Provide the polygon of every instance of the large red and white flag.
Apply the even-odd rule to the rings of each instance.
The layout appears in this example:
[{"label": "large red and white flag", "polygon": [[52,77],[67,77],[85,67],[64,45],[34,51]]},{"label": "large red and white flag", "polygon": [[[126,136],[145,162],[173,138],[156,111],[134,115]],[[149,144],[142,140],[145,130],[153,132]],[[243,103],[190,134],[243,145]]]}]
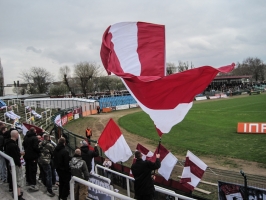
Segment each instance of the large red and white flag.
[{"label": "large red and white flag", "polygon": [[193,191],[200,181],[204,173],[207,168],[207,165],[190,151],[188,151],[186,157],[185,165],[183,171],[180,182],[181,183],[186,187],[192,191]]},{"label": "large red and white flag", "polygon": [[110,119],[108,123],[100,136],[98,140],[99,145],[105,153],[107,157],[115,163],[120,161],[123,162],[127,161],[132,155],[132,152],[129,147],[124,137],[121,132],[120,128],[118,126],[113,120],[114,119]]},{"label": "large red and white flag", "polygon": [[43,129],[41,129],[41,128],[34,125],[29,124],[25,123],[23,123],[22,127],[22,131],[23,135],[26,135],[27,131],[29,131],[31,127],[35,128],[37,135],[42,134],[43,133]]},{"label": "large red and white flag", "polygon": [[154,122],[157,129],[162,133],[168,133],[174,125],[182,121],[192,105],[193,100],[195,96],[204,90],[219,72],[231,72],[234,68],[234,64],[222,67],[217,69],[210,66],[205,66],[185,71],[181,73],[165,76],[165,27],[162,25],[140,22],[124,22],[115,24],[107,28],[103,36],[102,44],[100,53],[103,65],[109,74],[113,73],[121,78],[128,90],[138,103],[138,104],[151,118]]},{"label": "large red and white flag", "polygon": [[[160,147],[157,147],[157,148],[154,153],[153,153],[143,146],[139,144],[138,144],[136,148],[136,149],[142,153],[142,159],[145,160],[149,160],[153,162],[155,162],[156,158],[156,154],[159,153],[160,155],[161,166],[158,170],[159,175],[160,174],[167,180],[169,179],[172,171],[178,160],[172,153],[167,150],[164,146],[160,144]],[[134,164],[134,161],[133,162]]]}]

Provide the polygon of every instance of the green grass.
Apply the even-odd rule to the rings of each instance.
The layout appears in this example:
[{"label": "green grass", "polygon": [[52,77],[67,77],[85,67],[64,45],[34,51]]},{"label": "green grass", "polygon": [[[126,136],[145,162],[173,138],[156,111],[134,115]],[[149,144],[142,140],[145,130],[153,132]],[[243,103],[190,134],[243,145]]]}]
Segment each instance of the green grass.
[{"label": "green grass", "polygon": [[[257,162],[266,164],[266,134],[237,134],[236,131],[238,122],[266,122],[266,94],[260,94],[262,95],[247,96],[235,98],[231,98],[220,100],[210,100],[202,102],[195,102],[192,108],[182,122],[173,127],[170,133],[162,135],[162,144],[173,152],[185,154],[188,149],[198,155],[207,155],[222,156]],[[146,113],[142,112],[132,113],[119,119],[119,125],[126,129],[129,132],[151,139],[156,142],[159,138],[152,121]]]}]

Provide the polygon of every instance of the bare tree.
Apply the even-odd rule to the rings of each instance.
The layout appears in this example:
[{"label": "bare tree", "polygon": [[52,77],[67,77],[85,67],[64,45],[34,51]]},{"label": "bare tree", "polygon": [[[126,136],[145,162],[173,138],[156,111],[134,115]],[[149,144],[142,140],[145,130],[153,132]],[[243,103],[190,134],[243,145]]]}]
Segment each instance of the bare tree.
[{"label": "bare tree", "polygon": [[189,69],[193,69],[194,67],[194,66],[191,61],[190,67],[188,63],[189,62],[185,62],[179,61],[179,63],[177,67],[178,71],[178,72],[182,72],[188,70]]},{"label": "bare tree", "polygon": [[166,65],[166,69],[167,75],[169,75],[173,74],[177,72],[177,65],[176,67],[175,63],[168,63],[167,61]]},{"label": "bare tree", "polygon": [[76,95],[73,89],[73,87],[71,87],[71,69],[67,66],[62,66],[64,67],[60,67],[59,71],[59,75],[60,81],[61,79],[66,86],[68,90],[69,91],[70,91],[72,96],[75,97],[76,97]]},{"label": "bare tree", "polygon": [[28,71],[23,71],[20,73],[20,77],[27,83],[29,84],[29,87],[32,93],[34,91],[33,88],[36,88],[36,93],[46,93],[48,88],[48,83],[52,81],[53,79],[53,75],[44,68],[40,67],[33,67]]},{"label": "bare tree", "polygon": [[242,63],[237,63],[237,67],[236,68],[232,73],[234,75],[252,75],[253,80],[258,81],[263,81],[265,80],[266,66],[261,59],[257,58],[258,57],[252,58],[253,57],[249,57],[245,59],[244,60]]},{"label": "bare tree", "polygon": [[55,85],[51,86],[50,91],[50,95],[53,96],[57,96],[64,95],[68,90],[67,86],[66,85],[62,83],[63,84],[57,85]]},{"label": "bare tree", "polygon": [[100,66],[99,66],[94,63],[85,62],[81,62],[74,66],[74,71],[75,75],[79,80],[79,84],[83,93],[86,98],[87,96],[87,91],[92,92],[94,88],[93,79],[93,78],[97,77],[97,76],[99,72]]},{"label": "bare tree", "polygon": [[166,63],[166,67],[167,75],[169,75],[179,72],[185,71],[189,69],[193,69],[194,67],[194,66],[191,61],[190,67],[188,63],[189,62],[186,62],[178,61],[178,65],[177,65],[174,63]]}]

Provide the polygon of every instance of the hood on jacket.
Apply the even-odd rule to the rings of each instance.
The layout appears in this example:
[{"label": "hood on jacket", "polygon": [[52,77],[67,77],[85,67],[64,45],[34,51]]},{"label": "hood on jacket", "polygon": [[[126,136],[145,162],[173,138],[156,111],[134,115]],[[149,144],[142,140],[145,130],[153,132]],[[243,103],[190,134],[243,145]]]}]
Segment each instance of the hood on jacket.
[{"label": "hood on jacket", "polygon": [[60,150],[65,148],[64,144],[60,143],[55,147],[55,151],[60,151]]},{"label": "hood on jacket", "polygon": [[81,146],[80,148],[81,152],[86,153],[89,151],[88,146]]},{"label": "hood on jacket", "polygon": [[11,139],[7,139],[5,145],[7,145],[11,143],[15,143],[17,142]]},{"label": "hood on jacket", "polygon": [[36,136],[36,133],[31,131],[29,131],[27,132],[25,137],[29,137]]}]

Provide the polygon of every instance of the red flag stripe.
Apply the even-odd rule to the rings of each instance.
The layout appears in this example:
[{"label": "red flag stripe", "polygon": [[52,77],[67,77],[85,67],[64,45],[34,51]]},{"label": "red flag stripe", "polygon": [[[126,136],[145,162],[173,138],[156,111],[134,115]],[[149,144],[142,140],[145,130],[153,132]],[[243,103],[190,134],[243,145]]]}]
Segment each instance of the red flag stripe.
[{"label": "red flag stripe", "polygon": [[163,25],[153,24],[149,23],[137,22],[138,33],[137,38],[138,36],[138,46],[137,51],[141,65],[141,76],[156,76],[163,77],[165,74],[165,67],[164,69],[165,61],[165,26]]},{"label": "red flag stripe", "polygon": [[[201,67],[185,71],[181,73],[173,74],[169,76],[166,76],[156,80],[148,82],[145,82],[138,77],[124,78],[125,82],[130,89],[134,95],[142,104],[151,109],[171,109],[175,108],[178,104],[183,103],[188,103],[192,102],[196,94],[201,93],[209,84],[213,79],[220,71],[219,69],[216,69],[210,66]],[[234,64],[227,66],[227,71],[231,71],[234,67]],[[222,68],[223,71],[226,68]]]},{"label": "red flag stripe", "polygon": [[98,144],[99,144],[103,151],[106,151],[115,144],[118,139],[122,134],[120,129],[113,120],[114,119],[110,119],[108,123],[100,136],[98,140]]},{"label": "red flag stripe", "polygon": [[192,191],[194,190],[194,187],[188,183],[186,182],[181,184],[183,185],[182,186],[186,187],[187,188]]},{"label": "red flag stripe", "polygon": [[189,166],[190,168],[191,173],[192,173],[200,179],[201,179],[205,171],[200,168],[193,162],[188,158],[190,157],[186,157],[185,166],[185,167]]},{"label": "red flag stripe", "polygon": [[136,149],[142,153],[142,154],[147,155],[150,151],[140,144],[138,142]]},{"label": "red flag stripe", "polygon": [[[158,154],[160,154],[160,161],[161,161],[166,157],[169,152],[164,146],[160,144],[160,147],[158,147],[156,149],[153,156],[151,158],[147,158],[147,160],[149,160],[153,162],[155,162],[156,158],[156,154],[160,153]],[[159,148],[159,152],[158,152],[158,148]]]}]

